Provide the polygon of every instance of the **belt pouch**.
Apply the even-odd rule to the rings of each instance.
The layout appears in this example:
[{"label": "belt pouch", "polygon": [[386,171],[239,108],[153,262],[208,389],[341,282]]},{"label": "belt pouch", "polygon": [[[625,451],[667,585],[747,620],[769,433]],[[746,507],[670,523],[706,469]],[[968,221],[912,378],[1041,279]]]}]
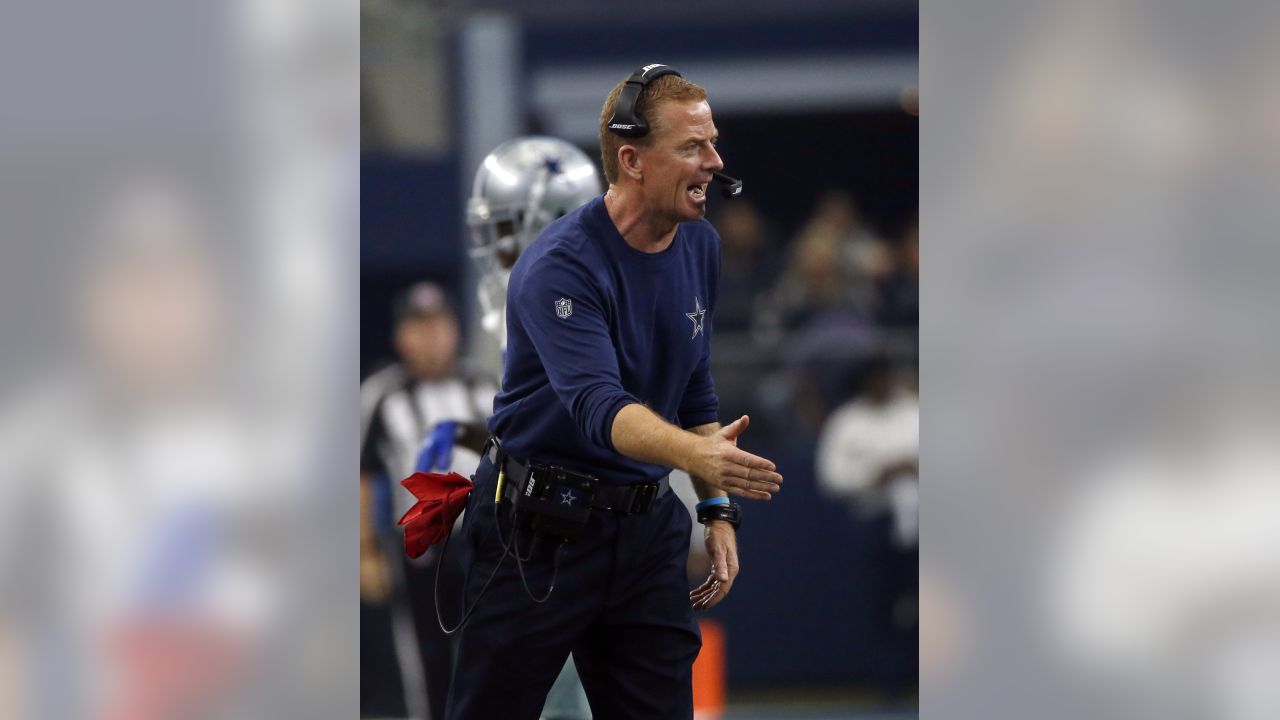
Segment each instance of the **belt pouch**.
[{"label": "belt pouch", "polygon": [[527,477],[515,495],[514,502],[516,509],[530,519],[530,526],[535,532],[571,543],[580,535],[588,520],[597,482],[594,478],[553,466],[531,465]]}]

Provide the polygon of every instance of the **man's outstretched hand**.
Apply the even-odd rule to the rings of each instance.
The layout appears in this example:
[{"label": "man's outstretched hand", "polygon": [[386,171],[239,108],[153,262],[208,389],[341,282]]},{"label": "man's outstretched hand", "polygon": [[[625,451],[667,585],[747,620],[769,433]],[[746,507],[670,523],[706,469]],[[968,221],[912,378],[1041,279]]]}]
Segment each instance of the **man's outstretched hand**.
[{"label": "man's outstretched hand", "polygon": [[756,500],[770,500],[773,493],[778,492],[783,479],[773,462],[737,448],[737,439],[749,424],[749,417],[745,415],[732,423],[701,439],[695,448],[688,471],[710,485],[733,495]]}]

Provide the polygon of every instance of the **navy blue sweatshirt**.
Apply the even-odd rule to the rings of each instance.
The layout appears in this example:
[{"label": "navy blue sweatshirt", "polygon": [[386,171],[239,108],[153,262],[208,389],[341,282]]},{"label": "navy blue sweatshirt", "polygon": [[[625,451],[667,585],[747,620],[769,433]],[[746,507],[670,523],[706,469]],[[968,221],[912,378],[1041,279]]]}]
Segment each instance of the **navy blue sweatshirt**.
[{"label": "navy blue sweatshirt", "polygon": [[710,372],[710,336],[720,269],[719,236],[706,221],[681,223],[670,246],[660,253],[645,253],[628,246],[609,216],[601,196],[550,224],[516,262],[509,281],[507,307],[508,339],[501,393],[496,396],[489,426],[511,456],[588,472],[614,484],[650,481],[668,473],[671,469],[630,459],[614,449],[611,436],[615,415],[628,403],[641,403],[671,423],[687,428],[717,421],[719,404]]}]

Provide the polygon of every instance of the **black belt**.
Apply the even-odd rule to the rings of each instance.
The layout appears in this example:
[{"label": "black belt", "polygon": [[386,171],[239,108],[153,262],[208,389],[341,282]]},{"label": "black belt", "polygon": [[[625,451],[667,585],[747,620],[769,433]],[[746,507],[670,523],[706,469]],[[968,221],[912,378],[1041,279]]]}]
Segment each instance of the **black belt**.
[{"label": "black belt", "polygon": [[[624,514],[640,514],[648,512],[656,501],[670,490],[669,476],[665,476],[657,481],[624,485],[616,485],[608,484],[596,477],[578,473],[576,474],[591,478],[596,484],[592,507],[596,509],[618,512]],[[508,455],[505,459],[505,469],[508,475],[503,493],[508,496],[519,493],[529,475],[529,466]],[[491,441],[486,446],[484,456],[496,467],[501,469],[498,460],[499,446]]]}]

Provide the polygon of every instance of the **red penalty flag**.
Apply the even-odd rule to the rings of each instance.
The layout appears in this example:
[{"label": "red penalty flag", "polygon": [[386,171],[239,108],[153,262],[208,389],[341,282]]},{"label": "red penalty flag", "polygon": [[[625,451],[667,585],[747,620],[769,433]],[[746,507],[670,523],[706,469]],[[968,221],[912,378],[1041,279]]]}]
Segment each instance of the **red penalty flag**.
[{"label": "red penalty flag", "polygon": [[439,542],[448,536],[458,516],[464,508],[467,496],[474,486],[470,480],[454,472],[446,474],[417,472],[400,482],[419,500],[399,521],[398,525],[403,526],[406,552],[412,558],[420,557],[430,546]]}]

